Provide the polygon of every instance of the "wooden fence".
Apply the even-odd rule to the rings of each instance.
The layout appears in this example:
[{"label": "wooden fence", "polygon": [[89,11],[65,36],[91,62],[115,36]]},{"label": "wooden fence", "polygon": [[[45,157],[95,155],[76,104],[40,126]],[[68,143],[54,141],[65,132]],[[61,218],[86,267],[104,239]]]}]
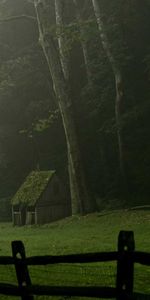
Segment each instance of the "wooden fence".
[{"label": "wooden fence", "polygon": [[[43,295],[52,296],[66,296],[71,297],[71,296],[114,299],[121,300],[150,299],[150,295],[138,294],[133,292],[134,267],[134,263],[138,263],[143,265],[150,266],[150,253],[135,251],[134,235],[132,231],[120,231],[118,239],[118,251],[112,252],[91,253],[71,255],[55,256],[37,256],[26,258],[24,244],[20,241],[12,241],[12,257],[8,256],[0,256],[0,265],[15,265],[18,286],[12,284],[0,283],[0,294],[6,295],[17,296],[24,300],[33,300],[35,295],[39,296]],[[30,276],[28,269],[28,265],[45,265],[62,263],[82,263],[80,264],[96,262],[107,262],[110,261],[117,261],[116,287],[96,287],[92,286],[84,287],[53,286],[39,285],[33,285]]]}]

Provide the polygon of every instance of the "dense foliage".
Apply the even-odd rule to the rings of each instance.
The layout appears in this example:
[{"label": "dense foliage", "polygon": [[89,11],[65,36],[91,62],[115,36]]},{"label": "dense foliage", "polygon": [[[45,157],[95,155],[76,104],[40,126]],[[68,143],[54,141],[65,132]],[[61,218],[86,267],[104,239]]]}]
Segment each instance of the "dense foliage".
[{"label": "dense foliage", "polygon": [[[85,30],[80,31],[75,16],[75,9],[70,1],[66,1],[65,11],[66,25],[62,32],[66,37],[66,49],[70,57],[70,88],[73,98],[74,114],[79,136],[81,151],[89,187],[92,195],[98,199],[99,206],[108,199],[120,198],[129,202],[137,201],[146,202],[149,196],[150,168],[150,147],[149,136],[150,120],[149,116],[150,104],[150,89],[149,85],[150,75],[150,41],[149,37],[150,23],[150,4],[148,0],[139,1],[99,0],[102,9],[105,28],[113,54],[122,73],[124,95],[121,110],[121,128],[123,143],[123,156],[126,179],[126,187],[122,187],[119,165],[119,159],[117,133],[115,114],[115,88],[114,77],[111,66],[102,45],[92,7],[91,2],[86,0],[81,8],[83,20],[80,26]],[[0,23],[0,155],[0,174],[1,188],[0,193],[1,197],[12,196],[16,191],[27,174],[34,169],[38,168],[42,170],[55,169],[64,181],[64,185],[69,186],[68,180],[65,136],[60,115],[55,101],[55,97],[48,70],[47,64],[38,41],[37,22],[24,18]],[[0,18],[4,19],[16,15],[35,15],[33,4],[25,0],[8,0],[0,2]],[[82,39],[87,43],[90,61],[89,66],[92,76],[91,81],[88,82],[81,44]],[[51,14],[53,19],[53,8]]]}]

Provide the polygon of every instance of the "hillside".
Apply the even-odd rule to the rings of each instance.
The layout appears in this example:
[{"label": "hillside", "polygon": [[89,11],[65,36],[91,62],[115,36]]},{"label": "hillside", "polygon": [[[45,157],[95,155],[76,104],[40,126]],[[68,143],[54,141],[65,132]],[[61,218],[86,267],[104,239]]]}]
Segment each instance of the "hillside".
[{"label": "hillside", "polygon": [[149,233],[150,231],[150,209],[141,210],[137,209],[138,210],[123,210],[101,211],[103,212],[87,215],[82,217],[78,216],[71,217],[55,222],[41,226],[35,226],[13,227],[11,223],[0,223],[1,255],[6,254],[10,254],[10,241],[17,239],[21,239],[25,244],[28,254],[28,255],[47,254],[58,254],[86,252],[105,251],[115,250],[117,246],[117,238],[120,230],[133,230],[134,232],[136,243],[136,249],[140,250],[149,251],[150,247]]}]

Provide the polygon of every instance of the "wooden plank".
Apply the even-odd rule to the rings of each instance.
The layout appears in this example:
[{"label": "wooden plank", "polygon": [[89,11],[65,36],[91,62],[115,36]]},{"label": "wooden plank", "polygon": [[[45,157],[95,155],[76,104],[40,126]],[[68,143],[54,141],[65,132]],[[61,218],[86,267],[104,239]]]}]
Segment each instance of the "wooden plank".
[{"label": "wooden plank", "polygon": [[134,235],[132,231],[120,231],[118,239],[118,251],[119,257],[118,255],[117,270],[116,286],[117,290],[117,300],[122,300],[131,299],[133,294],[133,283],[134,269],[133,254],[132,256],[135,246],[134,239]]},{"label": "wooden plank", "polygon": [[39,295],[60,296],[68,296],[89,297],[96,298],[94,297],[103,298],[115,298],[116,296],[116,288],[108,287],[97,287],[91,286],[81,287],[63,286],[65,287],[57,286],[38,286],[34,285],[31,287],[29,287],[29,291],[30,291],[35,295]]},{"label": "wooden plank", "polygon": [[[113,261],[118,260],[119,255],[118,252],[102,252],[100,253],[94,253],[78,254],[74,255],[54,256],[36,256],[25,258],[25,261],[27,265],[42,265],[62,263],[73,263],[100,262]],[[150,266],[150,253],[136,251],[132,253],[130,253],[132,261],[138,263],[145,265]],[[14,257],[10,256],[0,256],[0,265],[11,265],[15,263]]]},{"label": "wooden plank", "polygon": [[94,253],[76,254],[69,255],[51,256],[37,256],[26,258],[26,261],[27,265],[42,265],[49,264],[68,263],[88,263],[97,262],[116,261],[118,258],[118,252],[114,251],[115,252],[104,252]]},{"label": "wooden plank", "polygon": [[29,295],[31,294],[27,292],[27,293],[25,292],[24,287],[31,286],[31,281],[27,266],[25,259],[26,259],[25,254],[25,249],[23,243],[20,241],[13,241],[12,244],[12,253],[13,255],[16,272],[18,283],[21,294],[21,299],[24,300],[32,300],[34,299],[32,295]]},{"label": "wooden plank", "polygon": [[[22,294],[22,290],[25,295],[30,294],[36,295],[39,296],[73,296],[86,297],[90,297],[95,298],[93,297],[104,298],[115,298],[116,296],[116,289],[111,287],[95,287],[91,286],[85,287],[75,287],[63,286],[65,287],[59,286],[51,286],[39,285],[23,286],[21,289],[14,285],[4,284],[0,284],[0,294],[6,295],[21,296]],[[28,300],[28,297],[24,299]]]},{"label": "wooden plank", "polygon": [[[115,298],[117,292],[115,288],[108,287],[64,287],[58,286],[60,287],[50,286],[46,286],[40,285],[42,286],[35,285],[33,285],[29,287],[23,287],[24,291],[24,293],[31,293],[38,296],[44,296],[48,295],[55,296],[73,296],[71,295],[82,297],[90,297],[95,298],[95,297],[107,299]],[[14,296],[21,296],[22,291],[16,286],[11,284],[1,283],[0,284],[0,294]],[[148,295],[140,293],[134,293],[130,299],[135,300],[150,300],[150,295]]]},{"label": "wooden plank", "polygon": [[145,265],[150,266],[150,253],[143,252],[137,251],[136,250],[133,254],[133,258],[134,262],[139,263],[143,265]]}]

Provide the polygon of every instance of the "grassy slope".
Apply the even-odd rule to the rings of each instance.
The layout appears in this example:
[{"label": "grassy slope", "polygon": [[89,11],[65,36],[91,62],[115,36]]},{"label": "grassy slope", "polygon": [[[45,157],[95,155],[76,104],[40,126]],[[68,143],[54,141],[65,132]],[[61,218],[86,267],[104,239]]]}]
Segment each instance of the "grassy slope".
[{"label": "grassy slope", "polygon": [[[34,255],[81,253],[101,251],[107,251],[116,250],[117,246],[117,238],[120,230],[134,230],[136,245],[136,250],[150,251],[150,241],[149,237],[150,231],[150,211],[138,210],[140,211],[127,211],[113,211],[94,214],[83,217],[68,218],[64,220],[43,226],[21,227],[23,228],[14,227],[10,224],[0,224],[0,255],[11,255],[11,251],[10,244],[12,240],[22,240],[25,244],[27,256]],[[64,284],[78,285],[83,284],[89,285],[93,284],[98,285],[100,284],[115,285],[115,279],[116,265],[113,263],[106,263],[104,264],[99,264],[70,266],[66,265],[63,269],[61,265],[46,267],[35,267],[30,269],[33,283],[37,283]],[[135,268],[135,291],[144,291],[150,293],[149,281],[150,273],[150,268],[137,265]],[[7,281],[15,282],[15,274],[12,268],[9,267],[5,268],[1,267],[0,281],[5,279]]]}]

